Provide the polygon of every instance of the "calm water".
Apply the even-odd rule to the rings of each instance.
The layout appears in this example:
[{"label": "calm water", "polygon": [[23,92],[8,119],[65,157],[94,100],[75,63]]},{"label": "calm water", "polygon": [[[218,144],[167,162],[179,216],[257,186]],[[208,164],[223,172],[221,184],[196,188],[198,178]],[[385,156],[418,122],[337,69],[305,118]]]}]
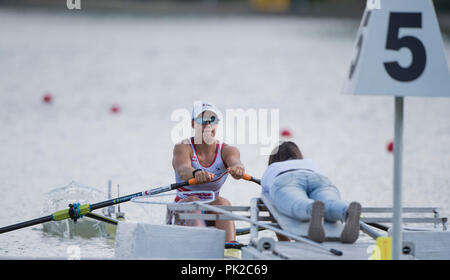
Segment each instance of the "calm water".
[{"label": "calm water", "polygon": [[[108,179],[121,186],[122,195],[171,183],[174,179],[171,166],[172,142],[170,135],[175,123],[170,118],[173,111],[180,108],[190,109],[194,100],[206,99],[223,109],[280,109],[280,127],[289,128],[305,156],[315,159],[339,188],[344,199],[360,201],[365,206],[391,206],[393,157],[386,150],[387,143],[393,139],[393,97],[361,97],[342,95],[340,90],[348,69],[359,22],[333,19],[267,17],[152,17],[86,16],[75,13],[58,14],[0,10],[0,194],[0,227],[49,214],[43,212],[50,191],[67,185],[73,180],[106,192]],[[404,156],[403,183],[405,206],[439,206],[445,216],[450,212],[450,98],[406,98],[405,105]],[[58,236],[44,232],[41,225],[0,235],[0,257],[68,257],[72,245],[79,246],[82,257],[114,257],[114,241],[106,237],[87,238]],[[221,193],[235,205],[248,205],[251,198],[259,195],[258,186],[230,178]],[[125,203],[121,207],[128,219],[163,223],[163,207]],[[268,158],[259,154],[260,145],[238,145],[248,174],[261,177]],[[46,91],[54,95],[53,104],[43,104],[41,98]],[[110,114],[110,106],[120,104],[121,114]],[[450,44],[445,37],[447,59],[450,58]]]}]

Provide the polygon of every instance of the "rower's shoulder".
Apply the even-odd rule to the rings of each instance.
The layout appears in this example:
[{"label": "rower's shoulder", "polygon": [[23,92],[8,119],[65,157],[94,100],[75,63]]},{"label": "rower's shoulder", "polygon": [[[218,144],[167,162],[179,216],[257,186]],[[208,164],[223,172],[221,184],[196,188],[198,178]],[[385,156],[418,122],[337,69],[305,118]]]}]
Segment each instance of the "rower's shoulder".
[{"label": "rower's shoulder", "polygon": [[190,142],[188,138],[184,139],[176,144],[180,145],[190,145]]},{"label": "rower's shoulder", "polygon": [[190,143],[188,139],[184,139],[174,145],[174,151],[190,151]]},{"label": "rower's shoulder", "polygon": [[223,153],[227,154],[228,153],[239,153],[239,149],[237,147],[223,143],[222,152]]}]

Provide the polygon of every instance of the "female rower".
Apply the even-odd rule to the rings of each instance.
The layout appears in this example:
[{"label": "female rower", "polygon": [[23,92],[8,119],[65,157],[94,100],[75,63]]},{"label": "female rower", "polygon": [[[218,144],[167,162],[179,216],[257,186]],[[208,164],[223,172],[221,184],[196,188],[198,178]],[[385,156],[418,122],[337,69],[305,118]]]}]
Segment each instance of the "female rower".
[{"label": "female rower", "polygon": [[[214,205],[220,205],[231,206],[230,201],[220,195],[220,191],[229,174],[236,179],[240,179],[244,174],[245,170],[243,165],[240,160],[240,154],[238,149],[228,145],[215,139],[216,129],[219,119],[218,109],[213,105],[206,102],[195,102],[192,114],[192,122],[191,124],[194,129],[194,137],[186,139],[175,145],[173,152],[173,159],[172,163],[175,173],[176,181],[179,182],[195,178],[200,184],[183,187],[177,190],[176,202],[188,202],[196,200],[203,200],[209,198],[201,194],[193,195],[185,192],[196,191],[213,191],[216,199],[209,204]],[[236,240],[236,230],[234,221],[230,220],[217,220],[212,223],[215,227],[226,231],[226,241],[228,242]],[[193,226],[202,226],[211,225],[211,223],[207,224],[200,220],[189,220],[185,221],[176,221],[177,224],[181,224]]]}]

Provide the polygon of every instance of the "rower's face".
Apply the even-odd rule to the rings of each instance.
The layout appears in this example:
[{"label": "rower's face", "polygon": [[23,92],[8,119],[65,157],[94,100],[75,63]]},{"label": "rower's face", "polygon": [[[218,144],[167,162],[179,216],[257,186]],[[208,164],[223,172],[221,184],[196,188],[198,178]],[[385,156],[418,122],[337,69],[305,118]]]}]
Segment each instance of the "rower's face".
[{"label": "rower's face", "polygon": [[[211,121],[218,118],[217,117],[214,113],[209,111],[206,111],[197,117],[198,121],[192,120],[192,127],[194,128],[196,136],[197,135],[202,135],[203,140],[207,143],[212,140],[214,139],[216,132],[217,122]],[[205,121],[202,124],[201,120]],[[213,122],[213,124],[210,123]]]}]

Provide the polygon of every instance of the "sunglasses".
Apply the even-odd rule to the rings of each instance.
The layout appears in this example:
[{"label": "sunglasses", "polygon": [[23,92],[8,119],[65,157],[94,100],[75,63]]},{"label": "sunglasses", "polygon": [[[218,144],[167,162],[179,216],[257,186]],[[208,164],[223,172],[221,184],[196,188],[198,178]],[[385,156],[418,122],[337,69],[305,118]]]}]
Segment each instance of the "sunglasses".
[{"label": "sunglasses", "polygon": [[208,120],[208,118],[199,117],[194,119],[196,123],[200,124],[205,125],[209,122],[210,125],[214,125],[218,123],[219,121],[219,119],[214,116],[211,116]]}]

